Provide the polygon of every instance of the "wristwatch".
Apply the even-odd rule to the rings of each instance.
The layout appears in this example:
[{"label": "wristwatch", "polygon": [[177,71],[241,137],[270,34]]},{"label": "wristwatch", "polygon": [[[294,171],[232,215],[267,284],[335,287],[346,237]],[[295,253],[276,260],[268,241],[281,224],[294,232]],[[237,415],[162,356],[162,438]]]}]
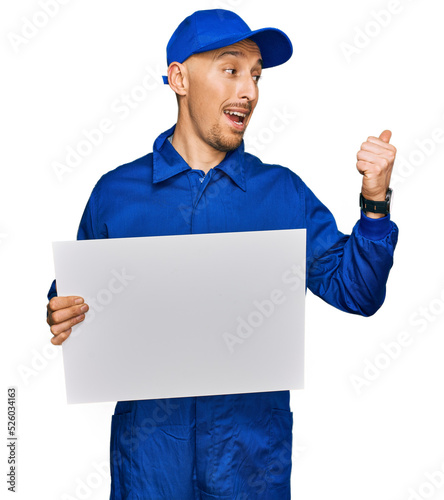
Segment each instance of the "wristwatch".
[{"label": "wristwatch", "polygon": [[390,188],[388,188],[385,201],[378,201],[368,200],[363,197],[362,193],[360,193],[360,199],[359,203],[361,209],[364,213],[369,212],[387,215],[390,211],[393,190]]}]

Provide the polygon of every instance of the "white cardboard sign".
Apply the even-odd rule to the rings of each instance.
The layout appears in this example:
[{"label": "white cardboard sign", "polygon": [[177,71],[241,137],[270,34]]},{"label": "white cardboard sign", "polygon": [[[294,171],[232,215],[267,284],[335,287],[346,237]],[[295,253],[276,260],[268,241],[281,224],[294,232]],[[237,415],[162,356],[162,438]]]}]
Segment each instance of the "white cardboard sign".
[{"label": "white cardboard sign", "polygon": [[53,242],[58,296],[80,295],[90,307],[84,322],[74,328],[70,337],[62,344],[68,403],[79,403],[288,390],[302,388],[304,381],[304,326],[306,229],[199,234],[60,242]]}]

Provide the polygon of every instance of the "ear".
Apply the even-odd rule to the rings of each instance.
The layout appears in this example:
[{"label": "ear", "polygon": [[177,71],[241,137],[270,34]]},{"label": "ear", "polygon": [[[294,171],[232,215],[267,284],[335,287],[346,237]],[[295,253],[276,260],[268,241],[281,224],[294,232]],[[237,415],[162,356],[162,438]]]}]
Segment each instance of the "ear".
[{"label": "ear", "polygon": [[168,77],[169,85],[174,92],[179,95],[182,96],[186,95],[187,91],[187,68],[182,64],[177,62],[173,62],[169,65],[168,72]]}]

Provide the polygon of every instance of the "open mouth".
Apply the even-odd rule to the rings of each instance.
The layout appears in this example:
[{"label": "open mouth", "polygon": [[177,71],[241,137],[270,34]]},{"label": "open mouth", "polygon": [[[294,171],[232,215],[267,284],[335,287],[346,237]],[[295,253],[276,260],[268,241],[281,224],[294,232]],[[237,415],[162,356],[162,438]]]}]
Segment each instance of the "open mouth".
[{"label": "open mouth", "polygon": [[237,128],[242,129],[244,126],[244,122],[246,118],[249,114],[238,111],[225,110],[224,113],[233,125]]}]

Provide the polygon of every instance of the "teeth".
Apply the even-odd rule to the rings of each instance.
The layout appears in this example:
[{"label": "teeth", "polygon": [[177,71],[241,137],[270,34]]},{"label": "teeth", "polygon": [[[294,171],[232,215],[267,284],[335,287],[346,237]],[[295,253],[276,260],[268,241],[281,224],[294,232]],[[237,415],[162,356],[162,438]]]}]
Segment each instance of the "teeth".
[{"label": "teeth", "polygon": [[237,112],[225,111],[226,114],[235,115],[235,116],[244,117],[244,118],[248,115],[243,113]]}]

